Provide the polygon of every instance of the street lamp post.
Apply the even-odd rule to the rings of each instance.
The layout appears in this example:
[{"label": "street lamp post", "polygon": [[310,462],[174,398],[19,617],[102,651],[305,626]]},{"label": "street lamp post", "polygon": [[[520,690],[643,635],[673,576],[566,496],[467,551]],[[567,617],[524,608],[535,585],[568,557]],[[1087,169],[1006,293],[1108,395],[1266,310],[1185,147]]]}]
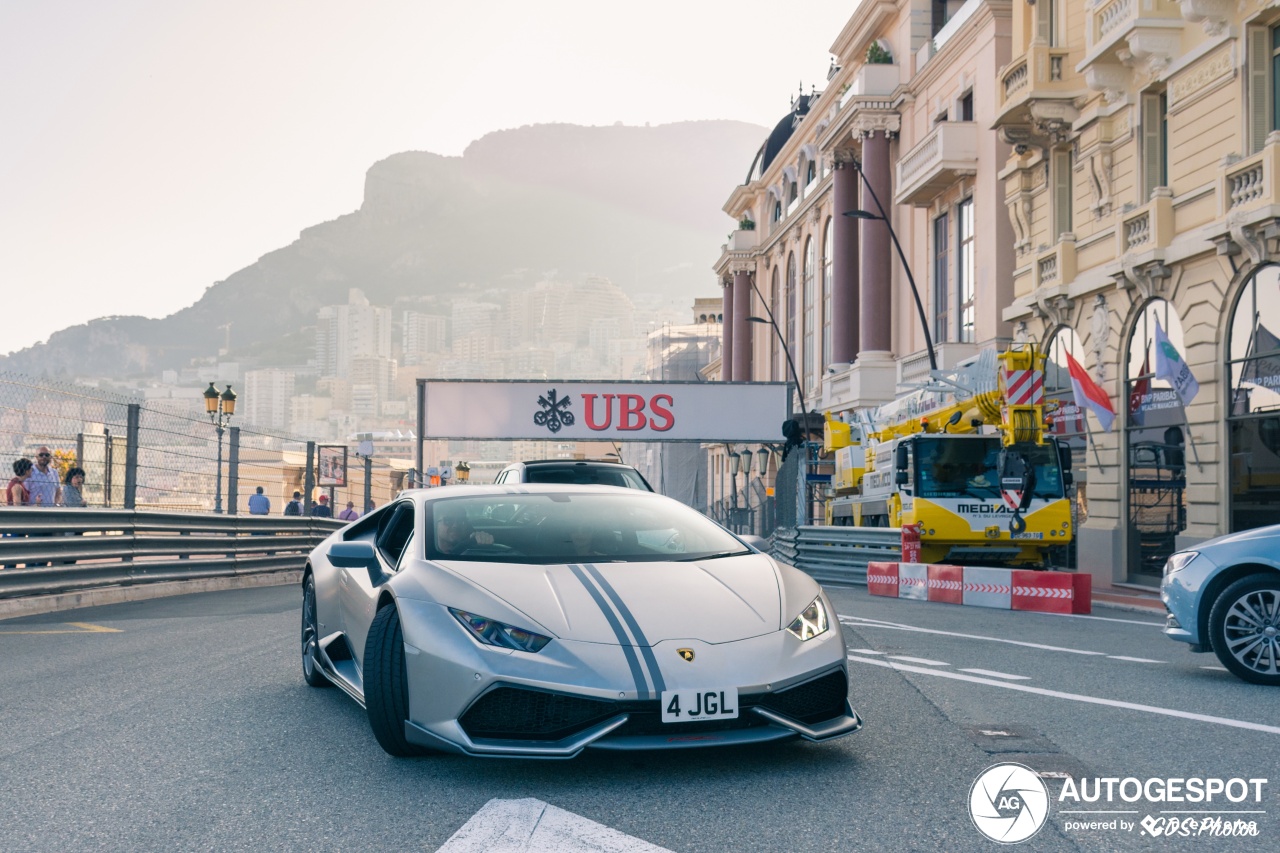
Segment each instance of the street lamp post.
[{"label": "street lamp post", "polygon": [[911,288],[924,335],[932,374],[939,370],[927,319],[920,295],[909,264],[890,220],[880,201],[863,172],[860,163],[855,168],[879,213],[878,215],[862,209],[843,212],[843,215],[859,219],[884,221]]},{"label": "street lamp post", "polygon": [[768,305],[761,296],[762,305],[768,315],[768,319],[752,316],[746,318],[750,322],[769,325],[773,328],[787,361],[792,377],[796,384],[796,390],[800,405],[803,421],[802,433],[804,438],[801,448],[803,457],[800,467],[801,471],[801,482],[798,490],[800,503],[797,524],[809,524],[808,514],[809,502],[806,492],[808,485],[809,440],[809,417],[801,379],[798,374],[792,355],[784,337]]},{"label": "street lamp post", "polygon": [[203,394],[208,415],[217,435],[217,460],[214,513],[223,513],[222,502],[222,442],[225,429],[234,413],[237,396],[229,384],[221,393],[211,380],[208,388]]},{"label": "street lamp post", "polygon": [[456,479],[458,483],[463,484],[467,483],[469,479],[471,467],[466,461],[458,461],[455,466]]}]

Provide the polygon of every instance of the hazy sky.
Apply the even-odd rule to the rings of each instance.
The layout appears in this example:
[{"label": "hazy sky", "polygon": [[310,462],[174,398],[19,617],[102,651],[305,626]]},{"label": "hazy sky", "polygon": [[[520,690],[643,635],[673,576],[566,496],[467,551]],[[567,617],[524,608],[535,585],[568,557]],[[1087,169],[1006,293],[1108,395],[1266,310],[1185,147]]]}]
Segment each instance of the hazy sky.
[{"label": "hazy sky", "polygon": [[650,0],[629,4],[582,0],[449,0],[75,0],[8,0],[0,5],[0,282],[9,317],[0,329],[0,354],[23,348],[66,326],[114,313],[164,316],[197,300],[207,287],[295,239],[301,229],[358,208],[367,167],[392,153],[415,149],[455,155],[488,131],[544,122],[655,124],[694,119],[740,119],[771,127],[784,113],[799,85],[824,84],[831,45],[857,4],[848,0]]}]

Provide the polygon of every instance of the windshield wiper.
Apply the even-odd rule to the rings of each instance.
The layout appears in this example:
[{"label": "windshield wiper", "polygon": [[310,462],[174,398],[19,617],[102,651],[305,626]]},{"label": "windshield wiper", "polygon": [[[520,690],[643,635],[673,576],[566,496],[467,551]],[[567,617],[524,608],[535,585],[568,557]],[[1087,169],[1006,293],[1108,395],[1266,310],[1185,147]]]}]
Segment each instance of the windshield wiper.
[{"label": "windshield wiper", "polygon": [[689,562],[714,559],[733,556],[740,556],[745,554],[754,553],[750,551],[743,550],[739,551],[731,551],[713,552],[708,554],[682,558],[672,560],[672,562]]}]

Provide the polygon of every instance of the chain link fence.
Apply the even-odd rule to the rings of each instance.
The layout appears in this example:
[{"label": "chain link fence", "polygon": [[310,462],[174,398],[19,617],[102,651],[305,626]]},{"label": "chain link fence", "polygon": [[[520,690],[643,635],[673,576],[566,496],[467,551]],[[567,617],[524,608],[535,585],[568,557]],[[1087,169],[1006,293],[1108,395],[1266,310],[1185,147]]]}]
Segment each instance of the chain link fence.
[{"label": "chain link fence", "polygon": [[12,462],[24,457],[35,461],[37,449],[46,445],[54,454],[54,464],[62,477],[73,466],[85,469],[84,495],[88,506],[187,512],[210,512],[219,500],[228,513],[247,513],[247,498],[260,486],[271,503],[271,514],[279,514],[296,490],[308,503],[322,492],[330,495],[336,513],[350,500],[360,512],[387,501],[405,486],[408,460],[355,457],[343,475],[346,485],[322,489],[315,485],[315,442],[248,426],[228,428],[221,437],[205,414],[203,396],[152,396],[142,392],[123,392],[95,386],[0,372],[0,472],[12,477]]}]

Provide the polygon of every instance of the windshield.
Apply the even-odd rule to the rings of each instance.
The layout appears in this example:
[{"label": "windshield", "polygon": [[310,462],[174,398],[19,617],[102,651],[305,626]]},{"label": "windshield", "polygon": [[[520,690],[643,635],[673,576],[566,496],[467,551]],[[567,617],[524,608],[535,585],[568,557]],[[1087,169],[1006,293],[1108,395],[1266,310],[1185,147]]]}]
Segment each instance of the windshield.
[{"label": "windshield", "polygon": [[642,562],[696,560],[750,553],[749,549],[729,533],[697,511],[672,500],[619,492],[615,494],[499,494],[429,501],[426,506],[427,554],[430,559],[509,562],[539,565],[591,562]]},{"label": "windshield", "polygon": [[[918,490],[918,496],[924,498],[970,497],[988,500],[1000,500],[998,463],[1002,444],[998,437],[951,436],[947,437],[917,439],[914,443]],[[1025,454],[1035,470],[1034,498],[1050,500],[1063,497],[1062,478],[1055,444],[1051,442],[1042,445],[1018,445],[1017,451]]]}]

